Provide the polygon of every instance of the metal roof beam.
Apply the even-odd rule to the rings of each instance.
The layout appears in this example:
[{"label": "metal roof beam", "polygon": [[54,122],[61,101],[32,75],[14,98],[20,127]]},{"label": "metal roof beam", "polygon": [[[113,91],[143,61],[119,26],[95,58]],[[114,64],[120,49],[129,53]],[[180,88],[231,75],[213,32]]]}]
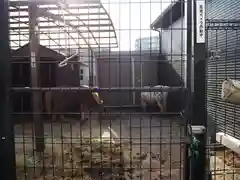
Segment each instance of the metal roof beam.
[{"label": "metal roof beam", "polygon": [[[67,17],[71,16],[76,18],[76,16],[88,16],[90,20],[91,18],[91,16],[107,16],[105,12],[93,13],[84,13],[78,12],[76,13],[64,14],[64,16],[69,16]],[[28,17],[26,18],[30,17],[26,15],[21,16],[23,15],[15,16],[16,15],[12,16],[10,13],[10,18],[14,17],[16,18],[23,17]],[[41,10],[51,12],[49,11],[45,8],[44,9],[42,8],[38,8]],[[56,15],[61,15],[59,14],[53,14]]]},{"label": "metal roof beam", "polygon": [[[39,5],[55,5],[60,1],[54,0],[28,0],[30,1],[26,0],[28,1],[10,1],[9,4],[11,6],[27,6],[32,2],[33,2]],[[67,0],[66,3],[71,4],[100,4],[100,0]]]},{"label": "metal roof beam", "polygon": [[[91,31],[91,28],[90,30],[89,25],[86,25],[83,20],[82,22],[79,18],[79,17],[76,16],[76,20],[77,18],[83,25],[84,26],[88,29],[96,43],[97,45],[98,43],[93,34]],[[56,5],[60,8],[63,8],[64,10],[64,11],[68,12],[69,15],[73,15],[74,14],[67,9],[68,8],[68,7],[68,3],[67,5],[65,1],[63,5],[65,6],[65,7],[62,7],[60,5]],[[79,24],[78,27],[80,27]],[[99,27],[101,26],[96,26]],[[66,7],[67,7],[67,8],[64,8]],[[64,15],[65,17],[65,14]]]},{"label": "metal roof beam", "polygon": [[[94,44],[90,44],[94,47],[98,47],[99,45],[100,49],[102,47],[108,47],[109,45],[113,45],[118,43],[101,43],[101,45]],[[55,44],[49,45],[51,44],[43,44],[41,45],[52,47],[59,47],[59,46]],[[78,45],[73,43],[69,43],[66,45],[72,46],[76,45],[77,47]],[[86,44],[82,44],[83,46]]]},{"label": "metal roof beam", "polygon": [[[49,38],[40,38],[40,40],[49,40],[56,41],[61,40],[65,40],[68,38],[54,38],[54,40],[51,38],[47,39]],[[110,37],[101,37],[98,39],[112,39],[116,37],[112,36]],[[16,38],[11,38],[11,41],[20,41]],[[50,35],[46,33],[47,34],[41,33],[38,34],[44,35],[48,37],[50,36]],[[23,34],[17,34],[14,36],[18,36]],[[20,40],[23,41],[28,41],[28,39],[24,40]],[[81,39],[76,39],[79,40],[83,40]],[[57,43],[56,43],[56,44],[60,45]]]},{"label": "metal roof beam", "polygon": [[[46,36],[56,44],[60,46],[61,47],[63,47],[59,44],[47,34],[44,34]],[[22,22],[18,20],[15,20],[19,22],[17,23],[22,23],[28,26],[28,30],[29,28],[29,21],[27,22]],[[28,35],[29,36],[24,35],[21,33],[18,34],[19,36],[22,35],[28,38],[29,38],[30,34],[29,32]],[[14,31],[15,33],[16,31],[15,32],[14,30],[9,27],[9,29]],[[37,33],[42,34],[44,33],[39,32]],[[27,7],[27,12],[29,10]],[[21,41],[23,41],[22,39]],[[39,25],[39,22],[38,23]],[[29,42],[29,39],[28,40]]]},{"label": "metal roof beam", "polygon": [[[63,20],[61,16],[55,15],[47,11],[44,11],[38,8],[38,12],[37,13],[38,17],[42,17],[40,16],[50,18],[56,21],[59,21],[64,23],[68,22]],[[78,33],[83,39],[86,44],[89,44],[86,41],[84,37],[85,36],[82,36],[82,35]],[[75,38],[74,38],[67,32],[68,35],[74,40],[76,44],[78,44],[75,40]],[[10,27],[11,30],[18,29],[20,28]],[[68,24],[67,25],[71,27],[72,26],[73,26],[75,25]],[[79,30],[75,27],[74,27],[77,31]],[[91,47],[89,45],[88,45],[89,47],[90,49]],[[25,29],[25,28],[26,27],[22,28]],[[19,7],[14,7],[17,8]],[[59,27],[58,25],[57,27]]]},{"label": "metal roof beam", "polygon": [[[105,20],[109,21],[109,18],[83,18],[79,17],[80,20],[83,21],[100,21],[104,20],[107,21]],[[29,18],[29,16],[25,15],[21,15],[19,16],[15,15],[13,16],[9,16],[10,18],[8,19],[14,19],[12,20],[19,19],[20,19],[20,20],[25,18]],[[76,19],[69,19],[67,20],[73,22],[76,21],[76,22],[79,21],[75,18]],[[39,20],[39,22],[48,22],[50,21],[44,20]],[[49,22],[51,22],[55,21],[53,20],[51,21]],[[10,23],[14,23],[16,22],[12,22]],[[23,20],[22,22],[24,22]],[[26,22],[28,22],[27,20]]]},{"label": "metal roof beam", "polygon": [[103,9],[106,13],[110,22],[111,22],[112,27],[114,31],[114,35],[116,39],[117,45],[118,43],[117,37],[114,25],[112,20],[110,16],[107,12],[104,6],[101,4],[101,5]]},{"label": "metal roof beam", "polygon": [[[75,10],[82,9],[99,9],[102,7],[99,5],[88,5],[90,6],[85,6],[73,7],[69,6],[68,9],[72,10],[77,9]],[[20,11],[26,11],[29,9],[27,8],[21,8],[21,5],[19,8],[19,11],[18,9],[11,9],[10,12],[19,12],[20,9]],[[57,7],[49,7],[45,8],[39,7],[40,9],[51,10],[59,10],[59,8]],[[11,7],[11,2],[10,5]],[[13,5],[12,7],[14,7]]]},{"label": "metal roof beam", "polygon": [[[62,25],[57,25],[56,23],[56,26],[51,26],[53,25],[49,26],[41,26],[40,22],[39,25],[40,23],[39,28],[62,28],[66,27]],[[87,25],[90,27],[108,27],[111,25],[107,24],[98,24],[94,25]],[[29,28],[25,26],[13,27],[10,26],[10,29],[16,30],[17,29],[22,30],[20,29],[25,29]],[[83,25],[76,25],[79,27],[86,27]],[[27,25],[24,23],[22,23],[22,25]],[[21,21],[19,24],[21,25]],[[10,24],[11,26],[11,23]]]},{"label": "metal roof beam", "polygon": [[47,11],[42,10],[38,8],[38,16],[41,17],[41,16],[44,17],[50,18],[54,20],[59,21],[76,30],[77,33],[78,31],[79,36],[83,39],[86,44],[91,50],[91,48],[85,38],[78,29],[78,27],[74,25],[71,24],[68,20],[64,20],[61,16],[57,15],[55,15]]},{"label": "metal roof beam", "polygon": [[[100,33],[103,32],[114,32],[114,30],[112,29],[108,30],[108,29],[103,30],[105,29],[101,30],[92,30],[92,32]],[[40,26],[41,29],[56,28],[63,28],[63,26]],[[10,27],[10,30],[16,30],[14,31],[19,30],[27,30],[27,28],[25,27]],[[82,29],[81,34],[85,33],[89,33],[89,31],[87,30],[83,30]],[[75,29],[73,30],[69,30],[69,33],[73,33],[77,31]],[[81,38],[86,39],[85,37],[81,37]],[[92,37],[86,37],[89,38],[94,38]],[[23,33],[27,31],[22,31]],[[44,30],[39,30],[42,31],[46,31]],[[80,32],[79,29],[78,32]]]},{"label": "metal roof beam", "polygon": [[[79,34],[80,38],[79,39],[83,40],[88,47],[91,49],[93,48],[88,44],[89,38],[93,38],[97,45],[101,43],[95,39],[100,37],[101,39],[105,38],[107,32],[112,36],[107,38],[116,38],[117,43],[117,38],[115,30],[111,19],[106,10],[101,3],[100,0],[87,0],[83,1],[79,0],[65,0],[61,1],[57,0],[34,0],[35,3],[37,1],[38,5],[43,5],[40,7],[38,7],[38,17],[49,18],[49,20],[39,19],[40,31],[43,35],[49,28],[53,28],[52,29],[50,34],[54,34],[54,32],[60,33],[66,33],[70,36],[71,33]],[[15,30],[20,30],[20,34],[29,34],[27,27],[21,27],[21,22],[24,24],[27,20],[29,18],[28,15],[22,15],[18,16],[15,12],[24,12],[28,9],[26,7],[18,7],[20,6],[26,6],[32,3],[29,1],[19,1],[21,2],[14,1],[10,1],[10,6],[17,6],[18,10],[11,8],[9,9],[10,13],[10,19],[14,19],[16,21],[16,19],[20,20],[20,26],[16,27],[15,23],[19,25],[19,22],[14,22],[10,22],[10,29]],[[105,12],[99,12],[95,13],[87,12],[83,13],[79,12],[74,12],[74,13],[69,10],[74,9],[87,9],[90,8],[100,8]],[[56,14],[51,12],[51,10],[59,10],[65,11],[65,13],[60,13],[56,12]],[[41,27],[41,22],[51,22],[51,26],[46,26],[48,25],[43,23]],[[85,22],[87,21],[93,22],[92,24]],[[101,37],[101,33],[104,33],[103,36],[105,37]],[[97,27],[102,27],[99,31]],[[56,24],[60,21],[61,25]],[[109,21],[107,22],[100,22],[101,21]],[[70,5],[67,3],[74,3]],[[79,21],[80,25],[76,23]],[[100,33],[99,35],[95,36],[98,33]],[[57,29],[61,28],[60,31]],[[69,27],[69,30],[66,28]],[[97,22],[99,21],[99,25]]]}]

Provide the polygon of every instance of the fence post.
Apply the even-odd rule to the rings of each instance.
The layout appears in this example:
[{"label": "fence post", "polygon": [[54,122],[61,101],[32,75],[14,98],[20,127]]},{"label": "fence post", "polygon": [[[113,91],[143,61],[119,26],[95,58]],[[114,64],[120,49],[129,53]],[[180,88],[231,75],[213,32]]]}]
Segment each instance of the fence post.
[{"label": "fence post", "polygon": [[0,161],[1,165],[0,172],[0,179],[5,180],[16,180],[16,168],[15,155],[14,136],[14,132],[13,123],[11,118],[10,103],[10,93],[9,89],[11,88],[11,59],[9,43],[9,39],[8,16],[8,0],[2,0],[0,3],[0,21],[1,23],[0,34],[0,87],[1,91],[0,96],[0,146]]},{"label": "fence post", "polygon": [[194,42],[193,46],[194,50],[194,88],[193,107],[193,111],[192,132],[194,137],[199,141],[198,148],[198,157],[191,160],[191,180],[201,180],[206,179],[206,173],[205,171],[207,158],[206,157],[206,151],[205,153],[207,134],[207,126],[206,93],[206,76],[205,72],[206,66],[206,48],[205,44],[206,39],[205,32],[205,0],[194,0],[193,3],[194,17],[193,15],[194,21]]},{"label": "fence post", "polygon": [[[30,46],[31,66],[31,86],[34,87],[38,87],[40,83],[39,82],[40,74],[39,76],[40,67],[39,60],[40,62],[39,51],[39,35],[38,28],[37,11],[38,9],[37,4],[33,3],[29,3],[29,22]],[[33,92],[32,94],[33,110],[34,114],[33,115],[34,127],[34,131],[37,157],[40,158],[43,154],[45,146],[44,143],[44,129],[43,124],[40,113],[42,110],[42,106],[41,102],[42,98],[42,93],[40,92]]]},{"label": "fence post", "polygon": [[206,176],[205,170],[206,166],[206,153],[205,149],[206,145],[206,128],[203,126],[192,126],[192,136],[196,138],[197,144],[196,149],[191,149],[196,151],[195,155],[193,151],[192,152],[191,154],[192,156],[190,165],[191,169],[191,180],[204,180]]}]

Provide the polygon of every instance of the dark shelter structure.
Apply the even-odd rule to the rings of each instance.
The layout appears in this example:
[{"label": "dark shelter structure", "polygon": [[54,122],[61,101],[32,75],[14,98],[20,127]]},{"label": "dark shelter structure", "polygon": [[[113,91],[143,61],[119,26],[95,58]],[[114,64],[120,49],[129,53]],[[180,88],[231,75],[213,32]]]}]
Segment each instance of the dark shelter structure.
[{"label": "dark shelter structure", "polygon": [[[65,59],[65,56],[55,51],[40,45],[39,57],[40,56],[39,76],[40,82],[40,87],[66,87],[79,86],[79,67],[77,63],[65,66],[60,68],[57,63]],[[16,50],[12,51],[12,76],[12,87],[30,87],[30,55],[29,44],[26,45]],[[51,108],[48,110],[51,111],[53,107],[53,103],[59,105],[54,107],[55,111],[58,110],[64,111],[67,107],[71,108],[70,103],[73,108],[78,103],[75,95],[71,92],[71,97],[61,93],[62,92],[57,92],[57,95],[53,96],[54,99],[51,98],[51,92],[42,92],[42,111],[47,113],[47,108]],[[30,92],[15,92],[12,97],[13,107],[13,113],[20,115],[30,115],[32,111],[32,103],[31,99],[32,95]],[[77,57],[71,60],[76,62]],[[66,103],[58,103],[62,101]]]}]

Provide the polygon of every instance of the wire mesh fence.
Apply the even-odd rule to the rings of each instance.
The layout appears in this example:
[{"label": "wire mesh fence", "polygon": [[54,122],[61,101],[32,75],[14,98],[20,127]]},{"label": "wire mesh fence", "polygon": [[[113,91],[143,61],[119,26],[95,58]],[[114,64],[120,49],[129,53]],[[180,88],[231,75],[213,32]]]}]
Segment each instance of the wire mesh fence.
[{"label": "wire mesh fence", "polygon": [[[232,94],[232,89],[239,86],[235,84],[239,77],[239,67],[238,63],[239,53],[239,16],[238,14],[239,2],[232,3],[221,1],[213,1],[208,3],[207,19],[206,23],[207,25],[206,29],[207,37],[207,48],[209,52],[207,67],[207,87],[208,85],[207,94],[208,124],[208,132],[210,137],[207,148],[210,161],[210,169],[206,172],[210,171],[212,179],[239,179],[239,153],[238,149],[239,133],[239,125],[238,121],[239,107],[238,98],[234,95],[237,91]],[[225,7],[221,13],[219,13],[220,5]],[[234,83],[228,83],[233,81]]]},{"label": "wire mesh fence", "polygon": [[[79,1],[70,0],[62,1],[9,1],[9,29],[12,64],[12,86],[11,90],[12,100],[16,162],[17,179],[155,179],[184,180],[189,178],[189,152],[189,133],[191,98],[188,91],[191,86],[191,65],[187,64],[187,59],[191,59],[191,45],[185,40],[191,36],[191,27],[186,25],[186,18],[185,11],[187,2],[181,0],[177,1],[160,0],[144,1],[107,0]],[[192,13],[187,13],[190,18]]]}]

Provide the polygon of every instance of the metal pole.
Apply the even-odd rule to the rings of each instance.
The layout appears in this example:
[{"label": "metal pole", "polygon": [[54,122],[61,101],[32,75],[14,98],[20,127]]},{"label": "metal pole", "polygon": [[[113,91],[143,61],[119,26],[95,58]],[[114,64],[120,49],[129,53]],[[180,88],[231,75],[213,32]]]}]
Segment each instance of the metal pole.
[{"label": "metal pole", "polygon": [[[30,45],[31,66],[30,68],[31,70],[31,86],[33,87],[37,87],[40,85],[39,82],[39,64],[35,62],[40,62],[39,51],[39,44],[38,31],[37,12],[38,8],[36,4],[34,3],[30,3],[29,8],[29,17]],[[34,113],[33,116],[34,125],[35,139],[36,148],[37,156],[41,156],[44,151],[44,132],[43,121],[42,123],[40,112],[42,112],[41,103],[42,98],[41,97],[41,92],[32,92],[33,98],[33,111],[39,113]]]},{"label": "metal pole", "polygon": [[89,66],[90,71],[89,84],[90,87],[94,86],[93,81],[93,72],[94,74],[93,69],[93,62],[94,64],[93,59],[93,53],[91,49],[89,49],[90,55],[90,68]]},{"label": "metal pole", "polygon": [[8,12],[8,0],[2,0],[0,3],[0,20],[1,24],[0,33],[0,57],[1,55],[0,62],[0,87],[1,91],[0,96],[0,134],[1,138],[0,149],[0,160],[1,164],[0,173],[0,179],[4,179],[13,180],[17,179],[16,176],[15,148],[14,143],[14,131],[10,108],[10,93],[9,89],[11,86],[11,59],[9,43],[9,34],[8,17],[9,19]]},{"label": "metal pole", "polygon": [[199,157],[191,162],[192,176],[192,180],[200,180],[205,179],[206,175],[205,173],[206,165],[207,160],[205,151],[206,145],[206,141],[207,137],[205,127],[207,127],[207,119],[206,100],[205,73],[206,64],[205,33],[205,0],[194,0],[194,28],[194,67],[193,65],[194,71],[194,96],[192,105],[193,107],[193,118],[192,125],[197,125],[194,127],[201,127],[202,130],[200,134],[195,132],[193,127],[193,133],[199,141]]},{"label": "metal pole", "polygon": [[[131,68],[132,82],[132,87],[135,88],[135,77],[136,79],[135,74],[135,61],[134,57],[131,57]],[[133,90],[132,95],[133,98],[132,99],[134,106],[136,103],[136,94]]]},{"label": "metal pole", "polygon": [[194,83],[194,88],[193,111],[193,116],[194,118],[193,125],[202,125],[206,127],[207,123],[206,118],[207,120],[206,105],[205,107],[206,101],[206,96],[205,98],[206,92],[205,82],[206,76],[205,78],[206,59],[205,38],[205,0],[195,0],[194,7],[195,12],[194,14],[194,18],[196,23],[194,24],[196,28],[194,28],[194,78],[196,83]]},{"label": "metal pole", "polygon": [[[186,33],[186,53],[187,57],[186,62],[186,87],[188,90],[188,103],[187,110],[185,116],[187,120],[185,127],[185,135],[188,136],[188,125],[191,125],[192,113],[192,88],[192,43],[192,1],[194,0],[187,0],[187,2],[185,4],[185,16],[187,32]],[[185,160],[184,169],[185,167],[184,174],[184,178],[185,180],[189,180],[191,175],[190,167],[189,150],[189,146],[190,145],[186,144],[185,149]]]}]

